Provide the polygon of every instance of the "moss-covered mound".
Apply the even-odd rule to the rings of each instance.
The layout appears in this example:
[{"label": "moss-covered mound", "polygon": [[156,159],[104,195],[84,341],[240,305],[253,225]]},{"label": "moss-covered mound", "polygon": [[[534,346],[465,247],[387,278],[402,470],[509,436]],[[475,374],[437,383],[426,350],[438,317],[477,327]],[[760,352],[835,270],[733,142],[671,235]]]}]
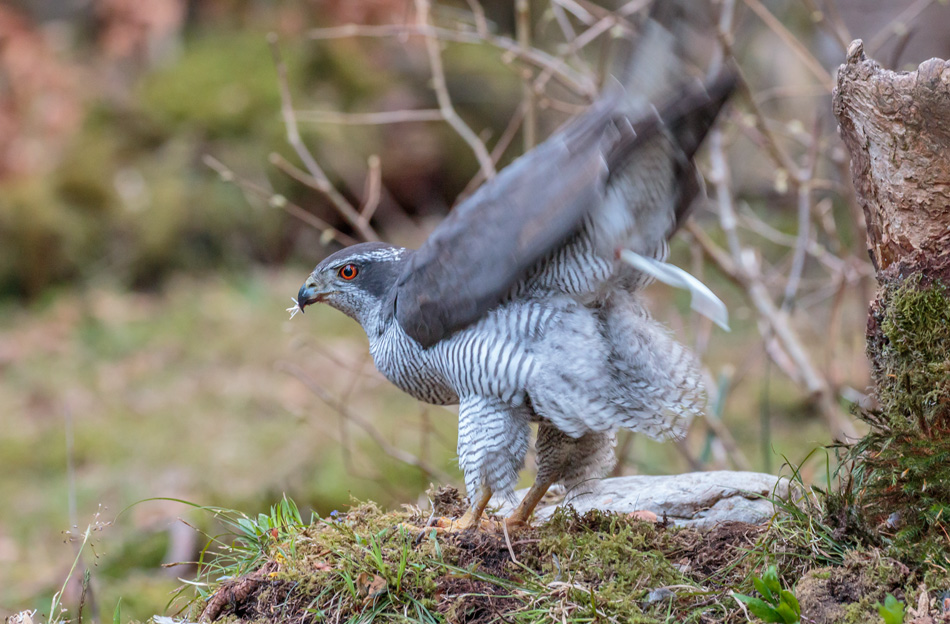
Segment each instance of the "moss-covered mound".
[{"label": "moss-covered mound", "polygon": [[[560,509],[549,522],[510,534],[486,532],[439,533],[425,527],[434,514],[415,509],[385,513],[372,504],[363,504],[343,514],[297,526],[256,525],[261,557],[238,574],[215,568],[213,575],[220,579],[192,615],[212,620],[258,622],[595,622],[746,622],[746,607],[733,597],[733,591],[757,596],[752,579],[770,564],[778,566],[783,585],[793,590],[800,579],[805,621],[879,621],[876,604],[889,592],[900,600],[915,600],[920,591],[916,573],[876,551],[854,550],[834,566],[822,568],[814,549],[816,537],[790,516],[765,527],[736,523],[701,531],[595,511],[582,516],[570,509]],[[452,489],[433,497],[437,514],[458,511],[459,499]]]}]

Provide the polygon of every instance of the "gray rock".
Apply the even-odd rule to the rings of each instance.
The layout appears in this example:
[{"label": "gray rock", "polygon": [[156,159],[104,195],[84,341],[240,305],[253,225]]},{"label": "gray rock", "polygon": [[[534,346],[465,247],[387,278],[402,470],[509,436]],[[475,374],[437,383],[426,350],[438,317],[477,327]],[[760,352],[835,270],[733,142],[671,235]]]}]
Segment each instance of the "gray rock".
[{"label": "gray rock", "polygon": [[[767,522],[775,512],[774,505],[765,497],[788,495],[789,480],[763,473],[726,471],[712,471],[663,476],[626,476],[593,481],[585,485],[585,490],[570,493],[542,501],[535,513],[535,520],[547,520],[560,503],[570,503],[580,513],[595,509],[624,513],[639,511],[649,511],[678,525],[700,528],[710,528],[720,523],[737,521],[758,524]],[[508,515],[527,490],[516,491],[515,501],[493,500],[501,515]]]}]

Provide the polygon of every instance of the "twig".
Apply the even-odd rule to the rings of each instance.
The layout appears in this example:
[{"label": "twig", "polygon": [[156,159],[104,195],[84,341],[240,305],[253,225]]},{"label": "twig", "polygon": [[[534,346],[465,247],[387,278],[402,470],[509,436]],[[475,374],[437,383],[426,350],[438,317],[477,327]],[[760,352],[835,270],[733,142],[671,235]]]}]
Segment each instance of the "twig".
[{"label": "twig", "polygon": [[802,2],[811,13],[811,17],[814,22],[822,27],[833,36],[843,51],[847,49],[848,46],[853,39],[850,35],[846,27],[835,10],[835,1],[828,2],[829,7],[828,11],[822,10],[817,4],[815,0],[802,0]]},{"label": "twig", "polygon": [[807,85],[778,85],[758,91],[754,94],[755,102],[759,107],[773,100],[795,97],[802,98],[827,98],[828,93],[826,89],[819,85],[811,84]]},{"label": "twig", "polygon": [[[578,64],[585,66],[577,53],[604,33],[619,25],[624,27],[629,31],[633,29],[623,16],[640,10],[650,2],[646,0],[632,0],[615,12],[607,11],[596,21],[590,20],[584,22],[589,27],[579,35],[575,35],[569,23],[561,27],[568,41],[565,48],[558,56],[562,58],[570,55]],[[533,82],[533,88],[536,93],[542,93],[552,77],[550,68],[544,68]],[[551,8],[560,11],[565,2],[554,2]],[[592,15],[584,11],[584,15]],[[575,7],[580,8],[575,3]]]},{"label": "twig", "polygon": [[342,358],[309,335],[305,335],[297,338],[292,343],[292,350],[304,349],[309,352],[313,352],[318,354],[330,361],[337,369],[351,373],[355,376],[365,376],[367,382],[371,381],[379,385],[383,383],[389,383],[384,377],[373,369],[371,371],[369,375],[365,374],[362,361],[356,366]]},{"label": "twig", "polygon": [[364,202],[360,212],[360,218],[362,222],[368,224],[379,205],[380,201],[382,184],[381,177],[381,164],[378,155],[373,154],[368,158],[367,165],[368,168],[366,182],[364,186]]},{"label": "twig", "polygon": [[815,122],[812,144],[807,158],[808,162],[799,176],[797,209],[798,215],[798,233],[791,268],[785,290],[782,308],[787,311],[791,306],[794,300],[804,268],[809,243],[811,235],[812,193],[811,181],[817,164],[818,156],[819,135],[821,130],[819,117]]},{"label": "twig", "polygon": [[[550,3],[550,8],[557,24],[561,31],[566,41],[570,43],[576,39],[576,33],[562,5],[559,1],[555,0]],[[571,51],[572,60],[579,66],[584,65],[576,51]]]},{"label": "twig", "polygon": [[870,38],[865,46],[865,48],[870,56],[876,55],[881,47],[893,36],[898,35],[902,35],[910,29],[909,24],[933,4],[936,0],[917,0],[905,9],[895,18],[889,21],[886,26]]},{"label": "twig", "polygon": [[[741,69],[736,69],[740,76],[737,91],[741,93],[751,112],[755,130],[762,136],[762,144],[779,169],[776,175],[787,175],[791,182],[797,186],[798,181],[796,164],[779,144],[773,132],[769,127],[768,121],[758,105],[755,97],[743,75]],[[739,127],[747,130],[747,125],[739,123]],[[727,53],[731,55],[731,47],[727,47]]]},{"label": "twig", "polygon": [[552,5],[556,5],[570,12],[580,21],[586,25],[592,24],[597,18],[574,0],[553,0]]},{"label": "twig", "polygon": [[286,66],[280,53],[276,34],[270,33],[268,39],[277,72],[280,95],[282,116],[287,133],[287,139],[304,165],[314,182],[311,187],[325,195],[334,207],[349,224],[357,230],[362,238],[369,241],[380,240],[375,231],[366,224],[361,224],[358,212],[331,183],[303,142],[300,135],[290,93]]},{"label": "twig", "polygon": [[[351,452],[349,431],[347,425],[348,421],[342,414],[338,414],[339,433],[342,458],[344,466],[347,468],[348,473],[357,473],[356,468],[352,461],[352,452]],[[362,357],[356,374],[352,375],[349,380],[349,383],[341,395],[340,403],[344,404],[348,403],[353,394],[360,385],[367,361],[371,356],[367,351]]]},{"label": "twig", "polygon": [[826,375],[835,387],[839,386],[842,381],[838,372],[833,352],[834,347],[837,343],[840,334],[843,305],[849,284],[848,280],[841,274],[836,281],[835,294],[832,303],[830,317],[828,323],[828,339],[826,343],[825,363]]},{"label": "twig", "polygon": [[[515,111],[502,134],[492,149],[491,156],[493,163],[497,164],[509,146],[523,121],[525,108],[523,102]],[[485,179],[483,171],[480,169],[466,186],[456,199],[456,204],[458,204],[474,192]]]},{"label": "twig", "polygon": [[342,416],[362,429],[380,448],[387,455],[397,460],[421,470],[429,477],[444,483],[452,483],[452,478],[446,473],[422,460],[409,452],[391,445],[371,422],[352,411],[345,405],[335,399],[299,367],[288,362],[277,362],[276,368],[295,377],[305,385],[322,402]]},{"label": "twig", "polygon": [[705,373],[707,391],[711,390],[715,394],[710,394],[710,401],[713,405],[713,409],[707,409],[703,421],[719,442],[727,457],[738,470],[751,470],[751,465],[728,428],[722,420],[721,417],[727,397],[727,390],[736,388],[739,383],[734,374],[734,369],[730,366],[727,371],[720,374],[720,381],[715,381],[711,373]]},{"label": "twig", "polygon": [[243,191],[257,196],[267,202],[269,206],[281,209],[321,232],[321,240],[328,242],[333,239],[345,246],[356,244],[357,240],[341,232],[325,221],[292,202],[282,195],[274,193],[257,184],[238,177],[235,173],[220,161],[209,155],[204,155],[203,160],[204,164],[215,171],[223,181],[234,184]]},{"label": "twig", "polygon": [[780,38],[818,79],[821,84],[830,92],[834,83],[831,75],[805,46],[802,42],[791,33],[759,0],[744,0],[745,4]]},{"label": "twig", "polygon": [[418,35],[443,40],[461,43],[482,45],[488,43],[521,60],[541,68],[549,68],[554,78],[564,86],[582,97],[593,98],[597,92],[596,86],[590,77],[574,70],[563,61],[536,48],[522,49],[517,42],[507,37],[491,34],[486,38],[477,33],[435,27],[425,24],[392,24],[372,26],[351,24],[343,26],[313,29],[308,32],[310,39],[332,39],[354,37],[387,38],[397,36]]},{"label": "twig", "polygon": [[484,9],[478,0],[466,0],[474,17],[474,21],[476,26],[476,32],[482,37],[487,39],[489,36],[489,31]]},{"label": "twig", "polygon": [[[813,217],[821,226],[823,230],[828,237],[831,251],[840,255],[843,246],[833,214],[834,203],[831,197],[825,197],[817,202],[813,203],[812,208]],[[817,190],[813,179],[811,186],[813,191]]]},{"label": "twig", "polygon": [[545,96],[539,100],[539,106],[543,109],[549,109],[572,116],[582,113],[588,108],[588,104],[582,104],[572,103],[557,99],[550,96]]},{"label": "twig", "polygon": [[[715,51],[707,73],[707,77],[711,77],[721,70],[726,60],[727,56],[731,54],[732,46],[734,40],[735,0],[722,0],[717,22],[717,34],[720,44]],[[711,0],[710,4],[716,4]]]},{"label": "twig", "polygon": [[442,111],[437,109],[428,109],[414,110],[387,111],[366,113],[345,113],[334,111],[295,111],[295,116],[299,122],[335,124],[342,125],[385,125],[401,123],[444,121]]},{"label": "twig", "polygon": [[[593,17],[587,20],[582,20],[587,26],[594,22],[593,18],[600,19],[610,16],[621,18],[625,18],[632,14],[640,11],[652,4],[652,0],[628,0],[627,3],[615,10],[608,9],[595,2],[588,0],[576,0],[578,1],[570,3],[586,12]],[[632,24],[625,20],[621,21],[625,27],[632,28]],[[562,2],[566,9],[569,4]]]},{"label": "twig", "polygon": [[295,180],[312,189],[321,190],[320,186],[321,182],[312,177],[312,176],[294,165],[282,155],[276,152],[269,154],[269,162],[274,166]]},{"label": "twig", "polygon": [[[526,153],[537,144],[537,119],[535,99],[535,93],[530,83],[530,72],[524,78],[522,88],[522,100],[524,109],[523,136],[523,148]],[[528,0],[515,0],[516,30],[516,38],[519,45],[524,49],[530,48],[531,42],[530,7]]]},{"label": "twig", "polygon": [[501,519],[501,523],[506,543],[512,562],[519,566],[523,565],[518,561],[518,560],[514,552],[507,527],[507,523],[505,519]]},{"label": "twig", "polygon": [[[868,263],[860,265],[856,268],[827,249],[812,238],[806,248],[808,253],[822,264],[835,275],[846,274],[850,282],[858,276],[867,275],[873,275],[873,267]],[[746,206],[741,211],[742,226],[773,243],[793,248],[798,241],[796,237],[783,233],[760,219],[753,211]]]},{"label": "twig", "polygon": [[[473,151],[486,178],[490,180],[495,176],[496,170],[486,147],[471,128],[460,118],[455,110],[448,92],[441,57],[439,40],[432,34],[424,34],[425,43],[432,74],[432,86],[435,93],[440,110],[445,120],[468,145]],[[430,4],[428,0],[414,0],[420,25],[428,25]]]}]

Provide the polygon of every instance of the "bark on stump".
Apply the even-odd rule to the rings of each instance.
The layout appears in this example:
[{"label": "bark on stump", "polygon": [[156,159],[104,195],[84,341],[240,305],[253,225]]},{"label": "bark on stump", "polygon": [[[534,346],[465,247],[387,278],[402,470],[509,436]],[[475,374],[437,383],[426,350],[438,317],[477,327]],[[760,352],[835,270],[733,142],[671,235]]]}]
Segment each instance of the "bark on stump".
[{"label": "bark on stump", "polygon": [[869,254],[876,270],[880,289],[870,307],[867,328],[867,346],[880,409],[861,416],[872,425],[871,433],[852,448],[857,461],[855,474],[866,510],[888,530],[893,529],[900,543],[924,545],[926,553],[943,558],[949,544],[945,525],[950,516],[950,268],[950,62],[934,59],[922,63],[915,72],[894,72],[865,57],[860,39],[849,45],[846,63],[839,68],[833,104],[841,135],[850,152],[853,182],[867,221]]}]

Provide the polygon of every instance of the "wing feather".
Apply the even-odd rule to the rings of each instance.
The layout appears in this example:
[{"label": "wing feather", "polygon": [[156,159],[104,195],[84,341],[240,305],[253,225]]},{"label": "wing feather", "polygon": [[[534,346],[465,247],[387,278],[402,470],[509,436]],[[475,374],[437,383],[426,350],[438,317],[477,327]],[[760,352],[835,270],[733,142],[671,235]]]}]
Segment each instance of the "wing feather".
[{"label": "wing feather", "polygon": [[648,258],[665,259],[668,249],[667,241],[685,219],[694,200],[702,190],[702,182],[692,158],[734,85],[735,75],[727,69],[706,84],[684,88],[672,102],[643,119],[631,121],[623,118],[607,156],[609,174],[604,197],[591,208],[580,227],[564,246],[540,260],[514,288],[511,297],[549,293],[567,293],[585,303],[601,301],[616,289],[635,290],[648,282],[651,277],[620,260],[620,251],[626,249]]},{"label": "wing feather", "polygon": [[487,310],[496,305],[538,260],[562,244],[578,227],[590,207],[602,199],[608,174],[603,141],[606,129],[613,126],[613,116],[621,95],[620,89],[609,89],[584,113],[560,131],[507,167],[494,179],[453,210],[412,257],[396,286],[395,315],[405,332],[424,346],[429,346],[479,319]]}]

